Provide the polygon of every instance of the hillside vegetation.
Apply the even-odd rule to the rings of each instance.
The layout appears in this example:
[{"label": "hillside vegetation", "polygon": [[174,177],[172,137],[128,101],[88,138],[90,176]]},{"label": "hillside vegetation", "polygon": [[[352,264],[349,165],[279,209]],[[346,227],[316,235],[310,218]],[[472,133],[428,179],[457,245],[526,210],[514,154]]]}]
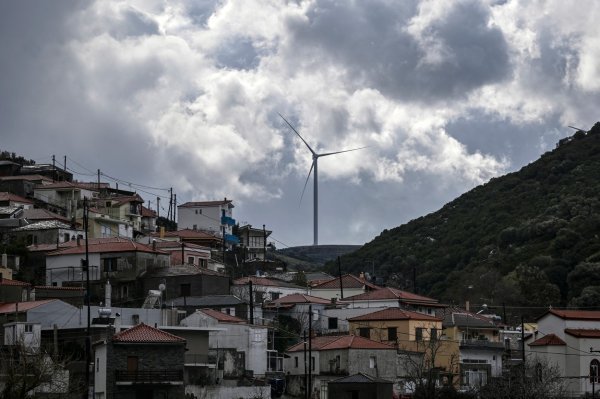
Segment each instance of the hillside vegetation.
[{"label": "hillside vegetation", "polygon": [[[587,133],[580,131],[558,143],[557,148],[517,172],[493,179],[453,200],[438,211],[382,233],[357,251],[342,257],[345,272],[358,272],[365,268],[366,261],[374,258],[376,273],[391,285],[412,290],[415,275],[417,292],[438,298],[448,303],[457,303],[469,300],[473,303],[498,305],[505,303],[514,306],[559,306],[600,307],[600,143],[600,122]],[[336,265],[329,263],[327,267],[333,273]]]}]

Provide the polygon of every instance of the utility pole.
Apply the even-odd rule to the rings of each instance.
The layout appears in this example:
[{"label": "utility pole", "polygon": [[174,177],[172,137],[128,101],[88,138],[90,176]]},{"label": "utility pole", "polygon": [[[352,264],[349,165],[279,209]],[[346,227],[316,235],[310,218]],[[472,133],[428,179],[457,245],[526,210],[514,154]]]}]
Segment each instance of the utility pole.
[{"label": "utility pole", "polygon": [[222,253],[223,265],[225,265],[225,250],[226,246],[225,239],[225,226],[223,226],[222,229]]},{"label": "utility pole", "polygon": [[177,198],[176,194],[174,194],[173,209],[173,222],[175,223],[177,219],[176,220],[177,203]]},{"label": "utility pole", "polygon": [[65,154],[64,158],[64,162],[63,167],[64,165],[63,169],[66,175],[67,169],[66,165],[67,163],[67,157]]},{"label": "utility pole", "polygon": [[250,324],[254,324],[254,303],[253,288],[253,284],[250,276],[249,278],[249,293],[250,313]]},{"label": "utility pole", "polygon": [[304,365],[304,385],[305,393],[304,397],[305,399],[309,399],[308,392],[308,377],[307,356],[307,341],[306,330],[304,330],[303,335],[303,343]]},{"label": "utility pole", "polygon": [[52,175],[53,183],[56,179],[54,178],[56,177],[55,162],[55,156],[53,153],[52,158],[52,164],[53,166]]},{"label": "utility pole", "polygon": [[90,287],[89,264],[88,230],[89,228],[88,224],[89,212],[89,206],[87,197],[84,197],[83,210],[83,218],[85,234],[85,259],[86,281],[87,317],[86,340],[86,397],[89,398],[90,378],[91,348],[91,311],[90,306],[91,292]]},{"label": "utility pole", "polygon": [[157,196],[157,218],[160,217],[160,197]]},{"label": "utility pole", "polygon": [[312,395],[312,369],[313,365],[312,354],[312,304],[310,304],[309,307],[309,329],[308,352],[309,362],[308,385],[308,397],[309,399]]},{"label": "utility pole", "polygon": [[101,172],[99,168],[97,171],[97,188],[99,192],[100,190],[100,180]]},{"label": "utility pole", "polygon": [[523,377],[525,377],[525,369],[526,371],[525,362],[526,361],[525,354],[525,333],[524,322],[524,318],[525,317],[521,316],[521,341],[522,349],[521,347],[522,357],[522,363]]},{"label": "utility pole", "polygon": [[343,282],[341,270],[341,257],[339,256],[337,257],[338,269],[340,285],[340,292],[341,298],[339,299],[343,299],[344,298],[343,289]]},{"label": "utility pole", "polygon": [[266,251],[266,243],[267,237],[266,233],[265,224],[263,224],[263,255],[264,257],[263,262],[266,262],[267,258]]},{"label": "utility pole", "polygon": [[169,191],[169,196],[170,194],[169,201],[169,205],[167,217],[168,220],[171,220],[172,216],[172,209],[173,197],[172,188],[170,188]]}]

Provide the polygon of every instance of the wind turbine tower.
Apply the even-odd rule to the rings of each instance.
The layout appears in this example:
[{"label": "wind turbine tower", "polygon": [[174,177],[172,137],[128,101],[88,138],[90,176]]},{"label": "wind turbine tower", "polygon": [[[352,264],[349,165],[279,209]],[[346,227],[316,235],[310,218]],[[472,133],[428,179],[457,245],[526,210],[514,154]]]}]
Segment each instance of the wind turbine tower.
[{"label": "wind turbine tower", "polygon": [[363,147],[327,153],[318,153],[311,148],[310,146],[298,132],[281,114],[278,114],[302,141],[311,153],[313,161],[303,188],[300,201],[301,201],[310,176],[314,168],[313,181],[314,188],[313,193],[313,212],[314,246],[318,246],[318,159],[321,157],[354,151],[362,149],[367,147]]}]

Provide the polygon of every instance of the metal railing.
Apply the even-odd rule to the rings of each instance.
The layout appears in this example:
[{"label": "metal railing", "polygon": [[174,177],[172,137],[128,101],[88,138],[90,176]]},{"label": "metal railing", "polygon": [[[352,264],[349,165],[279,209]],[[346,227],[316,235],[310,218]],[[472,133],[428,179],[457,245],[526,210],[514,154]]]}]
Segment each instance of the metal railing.
[{"label": "metal railing", "polygon": [[495,342],[487,340],[477,339],[464,339],[460,341],[460,346],[470,347],[485,348],[493,348],[504,349],[504,343],[502,342]]},{"label": "metal railing", "polygon": [[125,370],[115,370],[115,380],[118,382],[131,382],[148,383],[152,382],[156,383],[165,382],[179,382],[183,381],[183,370],[161,369],[157,370],[137,370],[133,371]]}]

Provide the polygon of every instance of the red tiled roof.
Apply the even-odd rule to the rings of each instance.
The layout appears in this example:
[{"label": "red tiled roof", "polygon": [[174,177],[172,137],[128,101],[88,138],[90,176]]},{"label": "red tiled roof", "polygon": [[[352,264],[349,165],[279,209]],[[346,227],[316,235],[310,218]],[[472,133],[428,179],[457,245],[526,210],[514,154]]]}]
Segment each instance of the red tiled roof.
[{"label": "red tiled roof", "polygon": [[34,202],[26,198],[16,195],[12,193],[4,192],[0,192],[0,201],[12,201],[16,202],[23,203],[33,204]]},{"label": "red tiled roof", "polygon": [[[181,247],[182,243],[175,241],[157,241],[150,246],[156,245],[156,247],[161,249],[170,251],[173,250],[181,251]],[[206,251],[210,251],[209,247],[193,243],[185,242],[183,247],[186,249],[201,249]]]},{"label": "red tiled roof", "polygon": [[108,188],[110,187],[109,183],[100,183],[99,186],[97,182],[74,182],[63,181],[59,182],[35,186],[35,189],[57,189],[66,188],[70,189],[75,188],[88,190],[93,191],[98,191],[98,185],[101,189],[104,188]]},{"label": "red tiled roof", "polygon": [[537,319],[537,321],[548,314],[552,314],[558,317],[563,319],[582,320],[600,320],[600,311],[592,311],[572,310],[568,310],[550,309],[548,312],[541,316]]},{"label": "red tiled roof", "polygon": [[245,324],[247,322],[240,318],[226,314],[217,310],[206,308],[198,310],[201,312],[221,322],[241,324]]},{"label": "red tiled roof", "polygon": [[549,334],[542,337],[529,344],[529,346],[563,346],[567,344],[560,338],[554,334]]},{"label": "red tiled roof", "polygon": [[600,329],[565,329],[565,333],[566,333],[575,337],[582,338],[600,338]]},{"label": "red tiled roof", "polygon": [[38,208],[33,209],[25,209],[23,214],[23,218],[34,221],[47,220],[58,220],[66,223],[70,223],[69,219],[63,216],[44,209]]},{"label": "red tiled roof", "polygon": [[[90,239],[88,245],[88,251],[91,253],[103,253],[126,252],[140,252],[164,254],[169,254],[159,250],[153,250],[150,246],[136,242],[132,240],[118,237],[112,237],[110,238],[104,238]],[[58,250],[48,253],[48,256],[55,256],[85,253],[85,240],[80,240],[80,245],[77,245],[77,240],[72,240],[68,242],[61,244]]]},{"label": "red tiled roof", "polygon": [[398,308],[388,308],[348,319],[348,321],[367,321],[390,320],[416,320],[441,321],[443,319],[432,316],[406,310]]},{"label": "red tiled roof", "polygon": [[231,204],[233,200],[229,200],[225,199],[226,200],[208,201],[187,202],[183,204],[178,206],[178,208],[180,207],[185,208],[190,207],[211,206],[216,206],[220,205]]},{"label": "red tiled roof", "polygon": [[156,211],[149,209],[142,205],[141,210],[141,216],[144,217],[157,217],[157,215]]},{"label": "red tiled roof", "polygon": [[161,330],[142,323],[116,334],[112,337],[112,341],[117,342],[140,343],[185,343],[185,339]]},{"label": "red tiled roof", "polygon": [[[342,275],[342,283],[344,288],[360,288],[367,287],[373,289],[379,289],[382,288],[365,280],[350,274]],[[313,286],[314,289],[340,289],[340,280],[338,276]]]},{"label": "red tiled roof", "polygon": [[286,296],[277,299],[270,302],[270,305],[283,304],[311,303],[318,304],[330,304],[331,302],[325,299],[304,294],[297,293],[297,294],[286,295]]},{"label": "red tiled roof", "polygon": [[49,299],[47,300],[31,301],[14,303],[16,302],[4,303],[0,303],[0,314],[16,313],[17,309],[20,312],[29,311],[27,310],[33,309],[56,300],[57,299]]},{"label": "red tiled roof", "polygon": [[6,176],[0,177],[0,181],[16,181],[20,180],[33,181],[44,180],[42,181],[52,182],[52,179],[38,174],[33,174],[35,175],[24,175]]},{"label": "red tiled roof", "polygon": [[[311,338],[312,350],[320,351],[342,349],[359,349],[376,350],[380,349],[395,350],[393,346],[358,336],[352,335],[345,335],[341,336],[322,336]],[[286,352],[293,352],[302,351],[304,347],[303,341],[291,347]]]},{"label": "red tiled roof", "polygon": [[28,283],[16,280],[8,279],[4,278],[0,278],[0,285],[9,286],[29,286],[30,284]]},{"label": "red tiled roof", "polygon": [[385,287],[372,291],[345,298],[342,301],[374,300],[383,300],[396,299],[412,303],[423,303],[421,304],[430,303],[434,306],[438,304],[438,300],[409,292],[390,287]]}]

